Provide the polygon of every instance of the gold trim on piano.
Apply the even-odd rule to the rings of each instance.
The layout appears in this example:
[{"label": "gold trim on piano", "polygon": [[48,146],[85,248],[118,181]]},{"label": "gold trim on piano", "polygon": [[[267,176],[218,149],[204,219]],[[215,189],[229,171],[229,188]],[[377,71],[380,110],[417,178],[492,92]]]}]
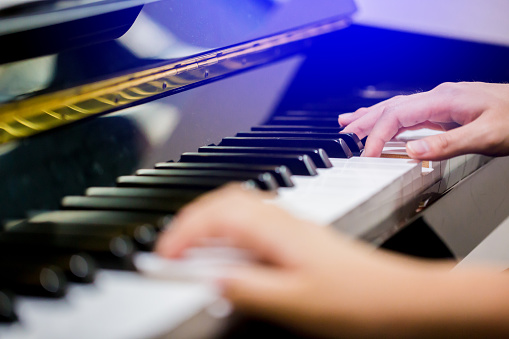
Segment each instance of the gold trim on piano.
[{"label": "gold trim on piano", "polygon": [[[382,153],[381,156],[381,158],[389,158],[408,159],[412,159],[405,153]],[[422,161],[422,167],[425,168],[430,168],[430,161]]]},{"label": "gold trim on piano", "polygon": [[213,79],[281,59],[299,52],[309,46],[310,38],[344,28],[349,24],[348,19],[340,17],[305,26],[285,32],[202,55],[157,67],[77,87],[7,103],[0,107],[0,144],[16,139],[29,136],[47,130],[93,115],[114,111],[138,104],[143,100],[157,99],[158,97],[171,94],[177,90],[190,85],[199,85]]}]

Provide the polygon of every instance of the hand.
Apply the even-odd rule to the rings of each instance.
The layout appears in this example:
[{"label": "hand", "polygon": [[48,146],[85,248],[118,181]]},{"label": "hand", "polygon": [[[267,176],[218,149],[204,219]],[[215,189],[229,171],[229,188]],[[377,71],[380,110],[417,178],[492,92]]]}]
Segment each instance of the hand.
[{"label": "hand", "polygon": [[[244,191],[233,185],[200,198],[181,211],[168,231],[161,236],[156,247],[159,254],[168,257],[178,257],[189,247],[198,245],[210,238],[227,238],[232,245],[252,251],[259,259],[256,264],[236,268],[222,283],[224,294],[239,309],[258,316],[277,321],[316,336],[330,337],[377,336],[381,333],[388,336],[426,336],[464,333],[500,329],[500,324],[507,324],[505,313],[508,307],[496,309],[498,322],[494,324],[489,321],[492,314],[483,303],[494,298],[503,304],[509,304],[500,289],[489,287],[475,276],[449,273],[450,264],[430,263],[374,250],[366,245],[341,236],[332,229],[294,218],[282,210],[261,200],[260,195]],[[509,284],[506,278],[500,285],[506,288]]]},{"label": "hand", "polygon": [[[359,327],[363,322],[358,312],[353,311],[360,303],[358,299],[366,299],[366,305],[371,303],[362,292],[352,291],[348,284],[353,285],[363,284],[361,276],[356,263],[364,261],[368,264],[372,255],[370,251],[339,237],[331,230],[294,218],[279,208],[263,202],[258,195],[244,191],[232,185],[199,199],[181,211],[168,231],[158,241],[156,250],[160,255],[168,257],[178,257],[189,247],[201,244],[204,239],[213,238],[227,238],[232,245],[252,251],[258,258],[258,263],[248,267],[239,267],[228,277],[221,282],[225,297],[231,300],[237,308],[249,313],[279,321],[308,331],[315,334],[340,333],[341,322],[336,323],[329,315],[335,307],[345,313],[343,321],[356,322]],[[380,270],[375,261],[369,264],[374,274]],[[367,278],[364,285],[373,279]],[[345,287],[342,294],[341,286]]]},{"label": "hand", "polygon": [[368,136],[363,156],[376,157],[380,155],[385,144],[395,136],[408,129],[429,128],[449,131],[433,136],[407,143],[407,152],[410,157],[422,160],[440,160],[467,153],[477,153],[496,156],[509,155],[509,84],[468,83],[443,83],[431,91],[405,96],[397,96],[368,108],[360,108],[356,112],[338,116],[339,124],[345,127],[344,132],[355,133],[361,138]]}]

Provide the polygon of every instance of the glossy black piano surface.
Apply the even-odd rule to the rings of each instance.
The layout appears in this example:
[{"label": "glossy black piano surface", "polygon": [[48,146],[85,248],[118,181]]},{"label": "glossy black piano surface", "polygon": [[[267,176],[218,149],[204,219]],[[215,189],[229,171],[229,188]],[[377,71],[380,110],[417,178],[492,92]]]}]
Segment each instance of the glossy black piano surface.
[{"label": "glossy black piano surface", "polygon": [[[57,208],[61,197],[68,194],[81,194],[86,187],[113,184],[117,176],[131,173],[138,168],[152,165],[157,161],[176,160],[183,151],[194,151],[219,136],[227,136],[241,128],[261,123],[277,101],[300,61],[302,52],[314,36],[339,27],[331,25],[344,26],[355,7],[350,1],[326,1],[310,10],[301,1],[285,4],[268,0],[249,0],[236,2],[176,1],[105,0],[96,2],[84,1],[69,2],[65,1],[28,2],[11,8],[5,6],[0,13],[3,22],[0,37],[3,46],[0,103],[2,125],[0,137],[4,142],[2,172],[11,180],[4,182],[6,191],[0,214],[3,220],[26,217],[26,212]],[[217,90],[190,89],[222,79],[253,68],[274,64],[271,69],[258,72],[277,80],[272,87],[264,85],[259,79],[232,79],[230,88],[221,89],[222,84],[214,84]],[[260,103],[249,112],[245,112],[250,103],[241,101],[247,95]],[[152,103],[155,99],[187,91],[168,101]],[[138,82],[129,88],[116,89],[114,85],[132,82],[134,77]],[[104,114],[134,105],[128,113]],[[75,100],[77,92],[87,96],[85,100]],[[286,66],[274,63],[291,57]],[[265,99],[265,92],[278,92]],[[171,73],[168,77],[160,77],[163,72]],[[92,93],[98,89],[106,94]],[[152,109],[142,105],[149,102]]]},{"label": "glossy black piano surface", "polygon": [[[279,1],[271,0],[214,1],[188,0],[104,0],[67,2],[63,1],[31,2],[15,7],[0,6],[0,168],[0,215],[4,228],[0,238],[0,269],[12,270],[1,244],[20,240],[25,233],[28,244],[53,234],[82,234],[84,243],[71,250],[60,243],[66,254],[86,252],[95,235],[103,241],[113,241],[123,251],[119,262],[105,261],[116,250],[91,251],[90,261],[101,267],[131,270],[130,252],[150,249],[154,232],[158,232],[182,204],[227,181],[243,181],[274,190],[277,186],[292,185],[290,168],[265,159],[293,157],[273,149],[270,154],[251,152],[244,157],[261,159],[250,166],[214,159],[214,164],[188,164],[195,178],[191,185],[185,175],[178,185],[169,182],[162,162],[177,163],[184,152],[198,152],[199,147],[220,144],[222,139],[244,131],[280,130],[285,133],[299,133],[303,130],[337,133],[336,116],[396,95],[431,89],[441,82],[468,80],[503,82],[509,80],[509,51],[503,47],[380,29],[349,24],[356,5],[351,1],[321,0],[310,3],[302,0]],[[16,316],[2,309],[11,292],[0,295],[0,321],[11,321]],[[157,162],[160,173],[141,171],[137,175],[151,185],[134,183],[131,179],[138,169],[152,169]],[[0,291],[22,292],[16,283],[0,279]],[[53,281],[65,282],[67,269],[55,269]],[[198,177],[200,171],[222,171],[223,175]],[[324,157],[324,167],[328,167],[328,157],[321,149],[313,151]],[[48,263],[34,260],[33,264],[39,269]],[[62,289],[54,289],[52,295],[62,294]],[[116,199],[109,209],[107,199]],[[74,224],[79,231],[68,231]],[[238,336],[246,329],[237,329]]]}]

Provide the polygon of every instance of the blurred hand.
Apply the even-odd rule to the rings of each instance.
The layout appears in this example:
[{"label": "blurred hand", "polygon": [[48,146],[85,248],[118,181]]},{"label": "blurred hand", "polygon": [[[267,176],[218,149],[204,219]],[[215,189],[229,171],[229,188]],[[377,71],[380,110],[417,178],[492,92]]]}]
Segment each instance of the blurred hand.
[{"label": "blurred hand", "polygon": [[336,231],[295,218],[279,208],[264,202],[260,198],[261,193],[255,194],[231,186],[202,197],[181,211],[168,231],[162,235],[155,249],[162,256],[173,258],[180,256],[189,247],[198,246],[210,238],[228,239],[231,245],[249,250],[257,256],[258,261],[252,265],[235,268],[221,283],[225,295],[237,308],[249,313],[277,321],[314,335],[333,337],[357,335],[375,336],[386,328],[398,332],[398,326],[394,326],[395,322],[403,321],[411,306],[420,297],[409,297],[401,291],[424,297],[429,286],[422,286],[422,281],[426,281],[425,268],[429,264],[381,252],[375,252],[368,246],[339,236]]},{"label": "blurred hand", "polygon": [[401,132],[410,129],[429,128],[448,131],[444,133],[407,143],[407,152],[411,158],[423,160],[440,160],[463,154],[474,153],[497,156],[509,155],[509,84],[465,83],[443,83],[431,91],[405,96],[398,96],[367,108],[360,108],[356,112],[339,116],[339,125],[345,127],[344,132],[355,133],[361,138],[368,136],[363,156],[375,157],[380,156],[385,143]]}]

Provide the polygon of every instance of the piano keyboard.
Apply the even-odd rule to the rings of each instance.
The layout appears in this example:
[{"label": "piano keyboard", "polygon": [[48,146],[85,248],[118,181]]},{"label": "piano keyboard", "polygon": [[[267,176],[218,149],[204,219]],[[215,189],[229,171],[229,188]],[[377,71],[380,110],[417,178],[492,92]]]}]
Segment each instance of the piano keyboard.
[{"label": "piano keyboard", "polygon": [[[63,199],[61,210],[36,215],[21,223],[8,225],[0,241],[19,249],[11,253],[11,261],[31,259],[37,270],[26,274],[17,268],[13,278],[2,275],[0,300],[0,338],[89,338],[93,337],[124,338],[158,337],[171,332],[186,320],[206,309],[215,309],[224,304],[214,286],[207,281],[174,279],[157,279],[136,273],[137,254],[150,250],[158,232],[170,222],[173,214],[184,204],[203,193],[231,181],[239,181],[251,187],[278,193],[269,203],[276,204],[296,215],[323,225],[332,225],[346,234],[376,243],[386,238],[394,229],[378,229],[374,227],[382,221],[393,218],[405,208],[416,208],[420,194],[436,183],[449,187],[483,164],[471,156],[460,157],[448,162],[433,162],[424,167],[422,163],[402,158],[360,158],[363,146],[355,135],[337,134],[335,113],[319,113],[317,118],[305,112],[290,112],[274,117],[265,124],[233,137],[226,137],[218,146],[204,146],[194,153],[184,153],[180,162],[159,163],[152,169],[141,169],[133,175],[118,178],[116,187],[91,187],[81,196],[68,196]],[[393,143],[386,148],[391,152],[400,151],[403,144]],[[8,272],[12,262],[0,262],[2,272]],[[48,258],[39,257],[41,252],[48,253]]]}]

